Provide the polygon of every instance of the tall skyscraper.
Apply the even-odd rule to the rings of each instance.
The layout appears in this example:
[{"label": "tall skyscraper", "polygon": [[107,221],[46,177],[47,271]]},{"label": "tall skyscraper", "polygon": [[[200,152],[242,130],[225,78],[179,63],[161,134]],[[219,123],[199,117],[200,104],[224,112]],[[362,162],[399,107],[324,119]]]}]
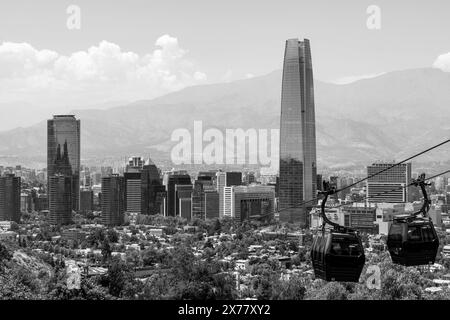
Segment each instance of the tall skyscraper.
[{"label": "tall skyscraper", "polygon": [[142,188],[141,173],[144,165],[144,161],[142,157],[131,157],[129,160],[125,170],[124,175],[126,187],[126,198],[125,211],[132,213],[141,213],[142,195]]},{"label": "tall skyscraper", "polygon": [[[411,181],[411,172],[412,170],[411,163],[405,163],[392,168],[381,173],[366,180],[368,202],[377,203],[402,203],[410,201],[410,189],[416,187],[406,187]],[[373,175],[393,165],[395,163],[375,163],[367,167],[367,176]]]},{"label": "tall skyscraper", "polygon": [[[72,192],[71,209],[75,210],[79,210],[80,188],[80,120],[77,120],[74,115],[54,115],[52,119],[48,120],[47,125],[47,155],[48,183],[50,183],[50,177],[56,174],[71,176]],[[49,193],[49,202],[51,200]]]},{"label": "tall skyscraper", "polygon": [[13,174],[7,174],[7,175],[0,177],[0,221],[6,220],[11,221],[20,222],[20,213],[21,191],[21,178],[17,177]]},{"label": "tall skyscraper", "polygon": [[315,123],[313,75],[310,45],[309,40],[299,41],[295,39],[286,40],[282,82],[280,132],[280,159],[279,200],[280,220],[288,222],[298,222],[303,226],[307,225],[306,213],[307,209],[305,206],[297,207],[304,201],[310,200],[316,196],[316,189],[317,177]]},{"label": "tall skyscraper", "polygon": [[101,201],[102,215],[102,224],[109,226],[114,226],[123,224],[124,220],[125,202],[125,178],[116,174],[105,177],[102,178],[102,197]]}]

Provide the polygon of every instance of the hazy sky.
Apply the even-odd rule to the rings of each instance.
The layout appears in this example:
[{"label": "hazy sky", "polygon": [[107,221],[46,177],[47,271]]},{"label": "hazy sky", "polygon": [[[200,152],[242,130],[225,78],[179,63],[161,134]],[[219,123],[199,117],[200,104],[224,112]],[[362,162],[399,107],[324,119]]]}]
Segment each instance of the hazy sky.
[{"label": "hazy sky", "polygon": [[[0,101],[23,100],[44,104],[68,103],[69,98],[75,104],[113,100],[132,100],[152,97],[190,85],[234,80],[264,74],[281,68],[285,40],[289,38],[307,38],[311,41],[315,78],[327,81],[345,82],[362,77],[395,70],[420,67],[431,67],[439,56],[444,54],[435,65],[450,72],[450,41],[450,0],[411,1],[401,0],[343,0],[339,1],[265,0],[173,0],[155,1],[51,0],[30,1],[16,0],[0,2]],[[366,24],[369,15],[366,11],[370,5],[377,5],[381,11],[381,29],[369,30]],[[66,11],[71,4],[81,9],[80,30],[69,30],[66,23],[70,15]]]}]

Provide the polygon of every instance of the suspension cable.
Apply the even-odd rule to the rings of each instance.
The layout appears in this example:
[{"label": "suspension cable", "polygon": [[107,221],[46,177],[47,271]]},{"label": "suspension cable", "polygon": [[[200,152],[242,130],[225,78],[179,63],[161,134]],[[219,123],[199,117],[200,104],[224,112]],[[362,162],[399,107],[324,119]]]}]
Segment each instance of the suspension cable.
[{"label": "suspension cable", "polygon": [[[450,142],[450,139],[448,139],[444,141],[427,149],[407,158],[384,169],[366,177],[360,180],[342,188],[336,190],[335,193],[337,193],[350,188],[362,182],[378,175],[395,167],[400,165],[421,155],[441,146],[449,142]],[[316,197],[313,198],[309,200],[300,202],[298,204],[285,208],[280,209],[279,208],[278,213],[286,210],[298,208],[302,207],[307,204],[313,202],[317,202],[320,198],[316,196]],[[429,178],[425,180],[432,179],[430,178]]]},{"label": "suspension cable", "polygon": [[[361,202],[374,197],[393,192],[404,189],[410,187],[414,185],[414,182],[413,182],[406,185],[398,187],[394,189],[384,191],[370,196],[366,196],[359,200],[354,200],[347,203],[346,203],[331,207],[329,208],[339,208],[343,206],[347,206],[348,205],[357,202]],[[450,172],[450,169],[443,172],[427,178],[423,181],[427,181]]]},{"label": "suspension cable", "polygon": [[336,193],[345,190],[354,186],[362,182],[382,173],[402,164],[412,159],[432,150],[449,142],[450,142],[450,138],[436,145],[416,154],[386,168],[380,171],[370,175],[360,180],[342,188],[336,190]]}]

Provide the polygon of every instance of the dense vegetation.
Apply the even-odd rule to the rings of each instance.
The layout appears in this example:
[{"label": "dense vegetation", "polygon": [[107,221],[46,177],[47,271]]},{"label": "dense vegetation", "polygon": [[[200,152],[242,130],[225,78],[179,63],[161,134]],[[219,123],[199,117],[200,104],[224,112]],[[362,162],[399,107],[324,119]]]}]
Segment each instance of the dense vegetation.
[{"label": "dense vegetation", "polygon": [[[38,253],[32,250],[33,244],[0,242],[0,299],[235,299],[252,297],[258,299],[378,299],[450,299],[450,290],[446,289],[434,294],[428,293],[423,289],[433,286],[433,279],[440,278],[448,272],[450,266],[448,262],[439,258],[445,268],[432,273],[426,268],[409,268],[393,265],[387,252],[375,252],[367,257],[367,262],[359,283],[339,283],[316,280],[306,272],[290,273],[289,279],[285,278],[288,269],[293,267],[311,269],[308,246],[300,248],[295,241],[279,240],[264,241],[254,230],[262,226],[257,223],[235,224],[229,221],[195,221],[191,223],[199,228],[193,233],[178,232],[187,223],[179,219],[155,217],[139,217],[138,225],[131,228],[132,236],[137,237],[139,228],[146,224],[167,226],[167,233],[174,235],[171,240],[172,249],[165,248],[156,241],[143,241],[141,250],[126,250],[125,260],[111,254],[112,250],[121,246],[117,232],[112,229],[93,231],[78,247],[96,248],[102,251],[102,262],[109,270],[103,275],[87,277],[82,277],[79,289],[68,289],[66,269],[63,260],[55,260],[47,253]],[[223,263],[223,258],[232,254],[239,259],[249,259],[248,246],[258,244],[264,248],[273,247],[281,253],[295,251],[289,263],[281,267],[277,260],[269,255],[262,258],[250,258],[247,272],[239,272],[241,279],[246,278],[245,285],[237,289],[233,262],[229,265]],[[381,289],[370,289],[366,283],[371,275],[366,269],[371,265],[377,265],[381,271]],[[70,257],[71,251],[64,242],[47,249],[52,252],[58,252]],[[143,267],[153,269],[153,273],[144,279],[135,278],[135,269]],[[205,235],[233,234],[233,238],[224,236],[214,245]],[[42,238],[48,237],[49,230],[41,228]],[[194,248],[201,248],[203,255],[196,255]],[[445,235],[440,233],[441,243],[445,243]],[[293,226],[287,225],[283,230],[294,230]],[[275,229],[282,227],[278,225],[271,225]]]}]

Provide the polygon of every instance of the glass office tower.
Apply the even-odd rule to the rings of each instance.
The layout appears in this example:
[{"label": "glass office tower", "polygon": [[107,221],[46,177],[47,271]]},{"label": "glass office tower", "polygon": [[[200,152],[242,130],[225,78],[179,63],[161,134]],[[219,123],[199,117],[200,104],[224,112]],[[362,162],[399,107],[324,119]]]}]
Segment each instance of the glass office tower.
[{"label": "glass office tower", "polygon": [[113,226],[122,225],[124,221],[125,203],[125,178],[116,174],[113,174],[102,178],[102,197],[101,201],[102,215],[102,224],[108,226]]},{"label": "glass office tower", "polygon": [[18,224],[20,222],[21,212],[20,208],[21,192],[21,178],[17,177],[13,174],[7,174],[4,176],[0,176],[0,221],[6,220],[7,221],[14,221]]},{"label": "glass office tower", "polygon": [[[54,115],[52,119],[48,120],[47,125],[47,136],[48,140],[47,145],[47,160],[48,178],[49,178],[57,174],[68,175],[68,171],[71,172],[72,186],[72,209],[78,211],[79,207],[80,181],[80,120],[77,120],[74,115]],[[62,150],[64,150],[66,159],[62,159],[61,156]]]},{"label": "glass office tower", "polygon": [[295,39],[286,40],[282,82],[280,133],[280,162],[279,193],[279,216],[281,221],[299,223],[303,226],[307,226],[307,211],[312,204],[301,205],[303,201],[313,199],[316,195],[317,184],[315,121],[313,77],[312,63],[309,40],[299,41]]}]

